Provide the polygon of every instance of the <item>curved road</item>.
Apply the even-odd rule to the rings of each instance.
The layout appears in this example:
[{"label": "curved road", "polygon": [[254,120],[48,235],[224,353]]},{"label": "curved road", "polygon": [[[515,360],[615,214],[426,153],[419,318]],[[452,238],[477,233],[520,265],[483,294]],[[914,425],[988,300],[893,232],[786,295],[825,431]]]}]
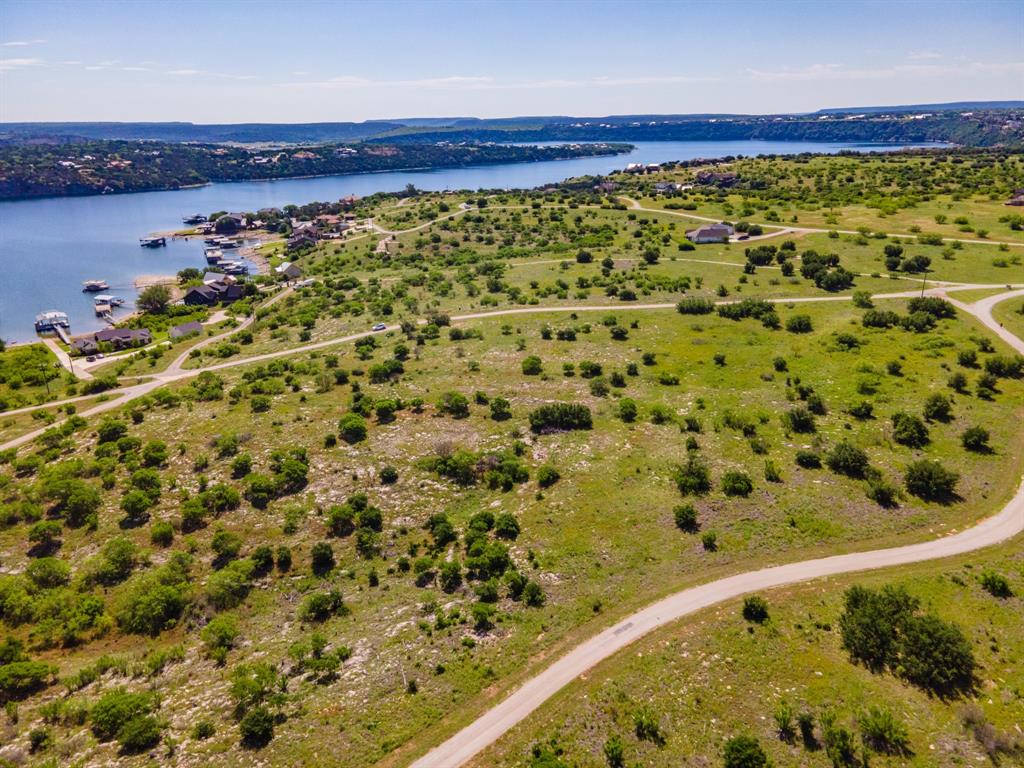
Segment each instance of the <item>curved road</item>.
[{"label": "curved road", "polygon": [[[999,513],[962,532],[932,541],[894,548],[847,554],[787,564],[739,574],[675,593],[623,619],[565,654],[475,721],[411,764],[411,768],[456,768],[464,764],[541,706],[551,696],[585,672],[650,632],[704,608],[755,591],[797,583],[828,576],[895,566],[958,555],[1002,542],[1024,531],[1024,485],[1023,481],[1014,496]],[[1024,342],[999,325],[991,315],[992,306],[1001,301],[1024,294],[1023,289],[983,299],[972,305],[955,302],[963,309],[976,317],[1017,351],[1024,354]]]}]

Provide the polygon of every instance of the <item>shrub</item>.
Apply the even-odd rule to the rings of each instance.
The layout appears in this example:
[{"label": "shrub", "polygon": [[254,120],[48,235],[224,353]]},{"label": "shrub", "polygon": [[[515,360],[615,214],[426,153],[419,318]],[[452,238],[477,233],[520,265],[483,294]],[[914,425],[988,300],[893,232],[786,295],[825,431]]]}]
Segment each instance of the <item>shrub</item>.
[{"label": "shrub", "polygon": [[341,593],[335,589],[327,592],[316,592],[306,596],[300,606],[298,614],[301,621],[314,622],[322,622],[334,615],[346,612],[346,610]]},{"label": "shrub", "polygon": [[677,311],[681,314],[690,314],[702,315],[712,313],[715,307],[714,302],[708,299],[697,297],[685,297],[676,304]]},{"label": "shrub", "polygon": [[980,426],[972,426],[965,430],[961,435],[961,444],[967,450],[975,452],[984,453],[990,451],[989,442],[990,436],[988,431]]},{"label": "shrub", "polygon": [[315,543],[311,550],[311,569],[314,574],[320,576],[330,572],[334,568],[335,562],[333,549],[329,542],[323,541]]},{"label": "shrub", "polygon": [[639,740],[652,742],[660,746],[665,744],[665,737],[661,730],[657,717],[651,709],[643,705],[635,712],[633,717],[635,734]]},{"label": "shrub", "polygon": [[156,705],[155,698],[150,694],[128,692],[120,688],[105,693],[92,708],[90,712],[91,729],[96,738],[101,742],[113,740],[128,722],[136,718],[145,716],[152,712]]},{"label": "shrub", "polygon": [[731,737],[726,743],[724,749],[724,768],[769,768],[771,763],[757,739],[751,736],[742,735]]},{"label": "shrub", "polygon": [[465,396],[457,392],[446,392],[442,396],[438,404],[438,412],[449,415],[455,418],[463,418],[469,416],[469,401]]},{"label": "shrub", "polygon": [[537,476],[538,485],[542,488],[546,488],[556,483],[560,478],[560,474],[556,468],[549,464],[545,464],[538,469]]},{"label": "shrub", "polygon": [[246,597],[252,585],[252,578],[256,567],[250,559],[233,561],[221,569],[211,574],[206,583],[205,594],[211,606],[218,610],[225,610],[239,605]]},{"label": "shrub", "polygon": [[940,393],[932,393],[926,400],[924,404],[923,413],[925,419],[931,421],[948,421],[952,416],[952,405],[948,397]]},{"label": "shrub", "polygon": [[624,397],[618,401],[617,407],[619,418],[623,421],[628,423],[636,420],[638,413],[638,408],[636,402],[630,398]]},{"label": "shrub", "polygon": [[871,477],[868,481],[868,487],[866,493],[867,497],[886,509],[897,506],[897,502],[899,495],[898,488],[879,477]]},{"label": "shrub", "polygon": [[844,608],[839,620],[842,645],[854,661],[862,663],[869,669],[877,672],[898,662],[897,636],[901,626],[918,608],[919,602],[907,593],[903,587],[886,586],[879,590],[870,589],[855,585],[844,592]]},{"label": "shrub", "polygon": [[695,532],[699,527],[697,511],[693,504],[676,505],[673,511],[673,516],[675,524],[679,529],[688,532]]},{"label": "shrub", "polygon": [[919,460],[909,465],[905,474],[905,484],[908,491],[912,494],[926,500],[945,501],[949,500],[955,496],[955,490],[959,477],[957,473],[944,467],[938,462],[931,460]]},{"label": "shrub", "polygon": [[825,459],[827,466],[834,472],[856,478],[863,477],[869,465],[868,455],[861,449],[844,440],[832,447],[828,452]]},{"label": "shrub", "polygon": [[367,429],[365,420],[358,414],[354,413],[348,413],[341,417],[339,421],[338,433],[342,439],[351,444],[360,442],[366,438],[367,434]]},{"label": "shrub", "polygon": [[728,496],[747,496],[753,491],[753,484],[751,478],[746,473],[738,471],[728,471],[723,474],[721,482],[723,492]]},{"label": "shrub", "polygon": [[222,614],[211,619],[209,623],[204,627],[200,634],[209,654],[218,661],[222,663],[226,654],[234,645],[239,633],[237,621],[232,615]]},{"label": "shrub", "polygon": [[684,465],[679,466],[674,473],[673,477],[681,494],[685,496],[690,495],[703,495],[709,492],[711,488],[710,473],[706,465],[698,456],[691,454]]},{"label": "shrub", "polygon": [[511,418],[511,411],[509,401],[501,397],[495,397],[489,401],[490,415],[491,419],[498,421],[503,421]]},{"label": "shrub", "polygon": [[795,407],[784,414],[781,418],[783,425],[788,431],[799,434],[808,433],[814,433],[816,430],[816,425],[814,417],[805,407]]},{"label": "shrub", "polygon": [[143,715],[131,718],[122,726],[117,735],[117,740],[121,745],[123,753],[130,754],[137,754],[152,748],[160,741],[162,730],[162,725],[155,717]]},{"label": "shrub", "polygon": [[716,533],[712,531],[703,533],[701,538],[702,544],[705,551],[713,552],[718,550],[717,541],[717,537]]},{"label": "shrub", "polygon": [[1011,597],[1013,593],[1008,580],[1001,574],[991,571],[984,571],[979,578],[982,587],[994,597],[1003,598]]},{"label": "shrub", "polygon": [[759,596],[754,595],[744,598],[742,613],[744,619],[751,622],[762,623],[767,620],[769,614],[767,601]]},{"label": "shrub", "polygon": [[559,403],[541,406],[531,412],[529,418],[531,430],[537,433],[560,430],[591,429],[592,425],[592,417],[589,408],[581,404],[571,403]]},{"label": "shrub", "polygon": [[151,525],[150,532],[150,538],[152,543],[164,547],[170,546],[173,540],[174,534],[173,528],[170,522],[161,520],[162,521],[156,521]]},{"label": "shrub", "polygon": [[927,444],[930,440],[927,428],[921,419],[913,415],[899,412],[892,415],[893,431],[893,438],[897,443],[914,448],[920,448]]},{"label": "shrub", "polygon": [[876,752],[893,755],[906,755],[910,753],[909,744],[909,733],[905,724],[898,720],[891,710],[873,705],[857,719],[864,744]]},{"label": "shrub", "polygon": [[57,671],[57,668],[47,663],[22,659],[0,665],[0,700],[5,701],[19,700],[47,686]]},{"label": "shrub", "polygon": [[930,615],[909,617],[901,626],[899,662],[901,674],[910,682],[935,693],[946,694],[969,690],[973,685],[975,662],[970,642],[957,626]]},{"label": "shrub", "polygon": [[798,314],[790,317],[787,321],[785,327],[788,332],[800,334],[812,332],[813,328],[810,316],[803,314]]},{"label": "shrub", "polygon": [[523,359],[521,365],[522,371],[524,375],[538,375],[542,373],[543,367],[541,359],[534,354]]},{"label": "shrub", "polygon": [[379,474],[381,482],[386,485],[394,484],[399,478],[398,470],[390,465],[382,467]]},{"label": "shrub", "polygon": [[795,461],[798,466],[808,469],[816,469],[821,467],[822,463],[820,455],[814,451],[805,449],[801,449],[796,452]]},{"label": "shrub", "polygon": [[264,746],[272,740],[274,733],[274,718],[271,712],[263,706],[256,706],[245,713],[239,724],[241,740],[244,745],[251,748],[259,748]]}]

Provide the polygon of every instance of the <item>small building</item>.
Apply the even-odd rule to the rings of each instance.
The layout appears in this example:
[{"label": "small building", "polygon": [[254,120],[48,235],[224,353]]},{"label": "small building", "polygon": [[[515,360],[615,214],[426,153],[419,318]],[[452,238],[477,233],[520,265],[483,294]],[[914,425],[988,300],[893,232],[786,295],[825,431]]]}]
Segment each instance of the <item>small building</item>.
[{"label": "small building", "polygon": [[93,355],[97,353],[99,349],[94,337],[83,337],[73,340],[70,345],[70,349],[73,354],[82,355]]},{"label": "small building", "polygon": [[197,335],[203,333],[203,325],[197,321],[191,321],[178,325],[174,326],[169,329],[169,337],[172,339],[178,339],[193,335]]},{"label": "small building", "polygon": [[307,231],[294,233],[287,239],[286,248],[289,250],[295,250],[303,247],[316,245],[317,241],[317,237]]},{"label": "small building", "polygon": [[147,329],[110,328],[96,332],[95,337],[96,344],[108,343],[116,349],[123,349],[146,345],[152,342],[151,332]]},{"label": "small building", "polygon": [[723,223],[707,225],[686,232],[687,238],[694,243],[718,243],[727,242],[734,232],[733,227]]},{"label": "small building", "polygon": [[299,278],[303,275],[301,269],[293,262],[284,262],[274,268],[276,273],[288,280],[294,280]]}]

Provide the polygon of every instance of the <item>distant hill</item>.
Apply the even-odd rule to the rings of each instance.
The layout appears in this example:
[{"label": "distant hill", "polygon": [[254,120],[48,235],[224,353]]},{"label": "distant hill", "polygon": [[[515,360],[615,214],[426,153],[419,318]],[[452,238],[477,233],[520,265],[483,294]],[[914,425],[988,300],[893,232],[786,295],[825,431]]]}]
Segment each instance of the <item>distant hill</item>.
[{"label": "distant hill", "polygon": [[885,106],[850,107],[822,109],[812,114],[854,114],[858,113],[869,114],[891,113],[895,114],[971,110],[987,110],[1024,109],[1024,101],[964,101],[947,103]]},{"label": "distant hill", "polygon": [[437,142],[616,141],[769,139],[776,140],[894,142],[942,141],[970,145],[1019,144],[1024,138],[1019,126],[1024,117],[1024,101],[969,101],[938,104],[828,108],[809,114],[749,115],[704,113],[663,115],[645,114],[584,117],[560,115],[495,118],[455,117],[418,117],[358,122],[199,124],[186,122],[122,123],[105,122],[21,123],[0,123],[0,144],[55,144],[99,140],[218,144],[319,144],[337,142],[433,143]]}]

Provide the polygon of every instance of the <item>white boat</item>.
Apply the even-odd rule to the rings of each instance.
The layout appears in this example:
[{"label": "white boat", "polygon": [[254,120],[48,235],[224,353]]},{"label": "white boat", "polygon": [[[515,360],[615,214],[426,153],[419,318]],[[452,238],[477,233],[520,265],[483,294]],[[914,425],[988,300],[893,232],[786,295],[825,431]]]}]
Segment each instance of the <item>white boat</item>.
[{"label": "white boat", "polygon": [[109,284],[104,280],[87,280],[83,282],[83,292],[100,292],[109,289]]},{"label": "white boat", "polygon": [[46,331],[55,330],[58,328],[70,328],[70,322],[66,313],[54,310],[49,310],[36,315],[35,324],[36,331]]}]

